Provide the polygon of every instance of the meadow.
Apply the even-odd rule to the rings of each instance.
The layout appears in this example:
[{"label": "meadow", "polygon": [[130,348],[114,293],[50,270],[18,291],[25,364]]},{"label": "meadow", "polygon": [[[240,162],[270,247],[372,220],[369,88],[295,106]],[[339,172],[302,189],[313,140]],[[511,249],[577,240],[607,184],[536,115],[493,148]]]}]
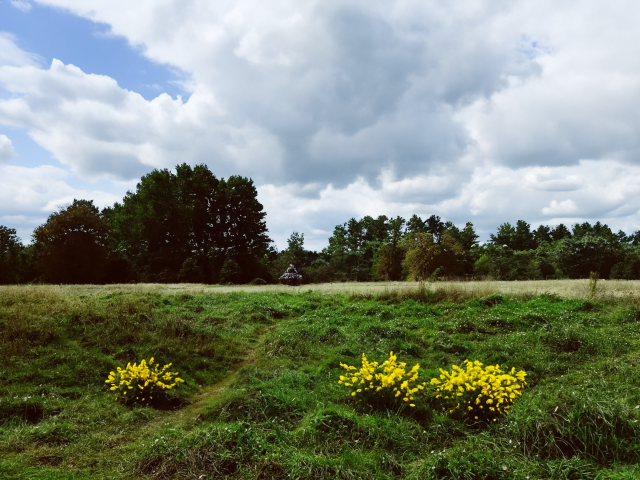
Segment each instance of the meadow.
[{"label": "meadow", "polygon": [[[274,286],[133,285],[0,287],[0,479],[151,478],[206,478],[539,479],[640,479],[640,282],[549,281],[545,282],[476,282],[421,284],[330,284],[293,288]],[[491,424],[465,422],[446,411],[430,387],[416,395],[414,409],[404,404],[383,408],[357,404],[338,380],[344,372],[339,363],[358,366],[363,352],[371,360],[384,361],[392,350],[409,368],[420,363],[420,380],[425,382],[467,359],[526,371],[528,384],[508,415]],[[156,405],[122,405],[104,383],[110,370],[151,357],[172,367],[186,381]]]}]

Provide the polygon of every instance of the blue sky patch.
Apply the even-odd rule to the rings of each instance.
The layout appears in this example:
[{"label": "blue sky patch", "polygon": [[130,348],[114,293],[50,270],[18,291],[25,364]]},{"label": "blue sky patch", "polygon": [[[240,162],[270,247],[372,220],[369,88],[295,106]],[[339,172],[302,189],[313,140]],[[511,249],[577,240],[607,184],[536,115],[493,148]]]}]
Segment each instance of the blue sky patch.
[{"label": "blue sky patch", "polygon": [[146,99],[150,100],[165,92],[174,98],[181,94],[186,102],[189,96],[176,82],[182,78],[175,68],[158,64],[144,57],[140,51],[132,47],[125,39],[109,34],[109,27],[71,14],[61,9],[34,4],[29,11],[24,11],[6,2],[0,2],[0,31],[10,32],[16,36],[18,45],[24,50],[39,55],[47,68],[55,58],[78,67],[85,73],[105,75],[115,79],[120,87],[139,93]]}]

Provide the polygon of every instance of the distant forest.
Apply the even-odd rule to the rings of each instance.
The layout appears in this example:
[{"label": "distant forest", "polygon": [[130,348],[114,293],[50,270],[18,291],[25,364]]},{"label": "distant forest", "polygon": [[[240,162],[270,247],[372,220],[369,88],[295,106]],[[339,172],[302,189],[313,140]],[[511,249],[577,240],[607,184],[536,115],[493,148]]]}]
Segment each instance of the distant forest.
[{"label": "distant forest", "polygon": [[480,245],[472,223],[460,228],[433,215],[425,220],[414,214],[410,219],[368,216],[336,226],[326,248],[319,253],[304,249],[304,234],[292,232],[285,250],[277,251],[268,235],[264,212],[252,180],[238,176],[218,179],[204,164],[193,167],[184,164],[176,167],[176,173],[166,170],[155,170],[142,178],[135,192],[128,192],[121,202],[100,211],[91,200],[78,200],[50,215],[45,224],[35,229],[30,245],[24,246],[13,229],[0,225],[0,285],[41,282],[59,284],[148,282],[171,283],[275,283],[290,263],[297,268],[306,283],[353,281],[471,279],[521,280],[598,277],[616,279],[640,279],[640,232],[628,235],[621,231],[614,233],[605,223],[543,226],[532,231],[529,223],[520,219],[515,226],[503,223],[484,245]]}]

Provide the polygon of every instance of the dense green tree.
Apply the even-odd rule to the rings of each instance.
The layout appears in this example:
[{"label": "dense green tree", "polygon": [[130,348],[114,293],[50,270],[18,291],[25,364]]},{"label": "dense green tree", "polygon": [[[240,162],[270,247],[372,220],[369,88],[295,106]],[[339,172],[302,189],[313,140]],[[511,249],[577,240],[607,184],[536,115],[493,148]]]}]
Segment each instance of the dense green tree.
[{"label": "dense green tree", "polygon": [[242,176],[232,176],[226,181],[221,178],[219,188],[220,196],[219,211],[209,211],[209,219],[217,221],[215,229],[217,233],[216,237],[221,239],[222,248],[234,250],[246,254],[263,254],[271,241],[267,234],[267,229],[265,220],[266,214],[261,203],[257,200],[257,191],[252,180]]},{"label": "dense green tree", "polygon": [[287,250],[283,252],[287,262],[296,265],[300,268],[304,266],[303,264],[305,255],[304,244],[304,233],[300,234],[297,232],[293,232],[287,241],[288,246]]},{"label": "dense green tree", "polygon": [[108,230],[108,223],[92,201],[74,199],[73,203],[50,215],[46,223],[36,228],[33,234],[33,239],[36,250],[38,272],[44,281],[50,283],[99,283],[103,281],[108,252],[106,247]]},{"label": "dense green tree", "polygon": [[458,275],[474,275],[475,263],[479,256],[478,248],[478,239],[479,237],[476,233],[473,224],[468,221],[462,231],[455,226],[448,227],[448,232],[452,235],[462,248],[463,254],[458,260]]},{"label": "dense green tree", "polygon": [[551,235],[553,240],[555,241],[571,237],[571,233],[567,227],[563,224],[561,223],[553,228],[551,231]]},{"label": "dense green tree", "polygon": [[530,228],[530,224],[522,220],[518,220],[516,224],[516,228],[515,235],[513,239],[513,244],[512,248],[516,251],[523,251],[528,250],[535,249],[536,245],[533,233],[532,233]]},{"label": "dense green tree", "polygon": [[397,218],[391,227],[387,216],[380,216],[376,219],[367,216],[360,220],[353,218],[344,224],[336,226],[332,235],[329,239],[329,245],[323,255],[331,266],[333,279],[340,281],[367,281],[376,275],[375,263],[379,255],[380,248],[388,243],[390,235],[398,235],[398,227],[401,231],[405,220],[398,224]]},{"label": "dense green tree", "polygon": [[530,225],[526,222],[522,220],[518,220],[515,228],[509,222],[500,225],[496,234],[490,234],[491,243],[497,246],[502,246],[515,251],[519,251],[532,249],[536,247],[533,233],[530,230]]},{"label": "dense green tree", "polygon": [[511,224],[507,222],[499,226],[496,234],[490,234],[490,242],[496,246],[505,247],[509,249],[513,249],[513,239],[515,236],[515,228]]},{"label": "dense green tree", "polygon": [[529,280],[542,278],[542,274],[539,261],[534,250],[521,250],[517,251],[503,246],[490,244],[485,250],[484,253],[476,262],[476,273],[480,276],[498,280]]},{"label": "dense green tree", "polygon": [[111,222],[112,236],[110,240],[113,251],[123,256],[132,266],[142,280],[149,281],[176,281],[183,264],[190,255],[191,246],[190,207],[182,201],[184,197],[175,174],[166,170],[155,170],[144,176],[138,184],[135,192],[128,192],[121,203],[116,203],[112,211],[107,215]]},{"label": "dense green tree", "polygon": [[411,234],[420,233],[427,233],[432,235],[435,242],[439,242],[443,234],[453,225],[450,222],[444,223],[439,216],[432,215],[425,220],[423,220],[418,216],[414,214],[407,223],[407,232]]},{"label": "dense green tree", "polygon": [[364,242],[378,241],[379,242],[384,242],[389,238],[390,221],[387,216],[381,215],[376,218],[369,216],[365,216],[361,221],[363,229],[362,235]]},{"label": "dense green tree", "polygon": [[166,170],[155,170],[143,177],[134,192],[128,192],[121,204],[117,203],[108,215],[113,233],[110,245],[115,253],[126,259],[139,274],[142,279],[156,281],[175,281],[182,277],[209,282],[217,281],[227,258],[231,257],[240,270],[234,278],[237,281],[249,281],[253,275],[261,274],[258,258],[263,256],[270,242],[264,218],[266,214],[257,199],[257,191],[251,179],[233,175],[227,180],[217,179],[205,164],[193,167],[183,164],[176,167],[176,174]]},{"label": "dense green tree", "polygon": [[625,240],[628,244],[636,246],[640,245],[640,230],[636,231],[631,234],[627,236]]},{"label": "dense green tree", "polygon": [[575,224],[573,228],[572,238],[582,238],[587,236],[601,238],[614,242],[618,242],[618,236],[611,230],[609,226],[598,221],[592,226],[588,221],[581,224]]},{"label": "dense green tree", "polygon": [[437,276],[448,276],[457,274],[459,258],[463,256],[464,252],[462,247],[450,232],[444,232],[440,242],[436,242],[433,234],[429,233],[418,233],[407,236],[405,243],[407,252],[404,261],[404,265],[408,273],[408,279],[418,281],[427,280],[435,274],[440,274]]},{"label": "dense green tree", "polygon": [[442,222],[440,216],[432,215],[425,221],[426,225],[426,232],[431,234],[436,242],[439,243],[447,229],[447,225],[443,222]]},{"label": "dense green tree", "polygon": [[17,236],[16,230],[0,225],[0,284],[16,284],[21,282],[23,277],[23,271],[22,258],[24,248],[20,240]]},{"label": "dense green tree", "polygon": [[609,278],[614,279],[620,279],[629,280],[640,279],[640,250],[629,239],[626,244],[621,246],[622,252],[621,251],[620,261],[611,267]]},{"label": "dense green tree", "polygon": [[412,234],[419,233],[427,233],[427,226],[426,222],[421,219],[418,215],[414,214],[407,223],[407,232]]},{"label": "dense green tree", "polygon": [[624,253],[620,245],[616,242],[604,237],[586,235],[578,237],[574,235],[570,238],[565,238],[559,241],[555,247],[555,261],[557,269],[562,276],[570,278],[589,278],[591,272],[597,272],[600,278],[609,278],[612,267],[623,259]]},{"label": "dense green tree", "polygon": [[388,238],[385,244],[381,239],[381,245],[376,253],[374,261],[375,277],[380,279],[396,281],[401,279],[403,274],[402,263],[406,253],[405,249],[400,245],[404,232],[404,226],[406,222],[403,218],[398,216],[396,218],[388,220],[387,231]]},{"label": "dense green tree", "polygon": [[549,243],[553,241],[553,237],[552,236],[550,227],[545,225],[540,225],[537,229],[533,231],[533,237],[535,244],[536,248],[545,242]]},{"label": "dense green tree", "polygon": [[403,248],[397,245],[387,244],[381,246],[376,259],[375,264],[376,276],[378,279],[394,281],[400,280],[402,278],[403,270],[402,265],[406,252]]}]

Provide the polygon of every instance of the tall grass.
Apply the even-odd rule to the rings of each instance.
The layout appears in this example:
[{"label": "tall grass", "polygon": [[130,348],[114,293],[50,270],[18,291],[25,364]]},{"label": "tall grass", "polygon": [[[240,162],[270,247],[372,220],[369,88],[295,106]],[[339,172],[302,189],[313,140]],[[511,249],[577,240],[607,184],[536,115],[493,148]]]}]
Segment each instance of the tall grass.
[{"label": "tall grass", "polygon": [[[346,282],[340,283],[311,284],[294,287],[282,285],[227,285],[181,284],[124,284],[102,285],[36,285],[0,286],[0,296],[22,295],[26,292],[36,295],[64,295],[68,296],[114,294],[144,295],[148,294],[161,295],[225,295],[229,293],[272,293],[297,294],[311,292],[327,294],[343,294],[384,295],[389,291],[415,290],[422,287],[420,282]],[[591,293],[590,279],[576,280],[503,281],[460,281],[424,283],[424,288],[430,290],[452,290],[458,292],[466,298],[482,297],[493,294],[499,294],[512,296],[554,294],[564,297],[588,299]],[[596,284],[598,298],[640,301],[640,280],[609,280],[599,279]]]}]

